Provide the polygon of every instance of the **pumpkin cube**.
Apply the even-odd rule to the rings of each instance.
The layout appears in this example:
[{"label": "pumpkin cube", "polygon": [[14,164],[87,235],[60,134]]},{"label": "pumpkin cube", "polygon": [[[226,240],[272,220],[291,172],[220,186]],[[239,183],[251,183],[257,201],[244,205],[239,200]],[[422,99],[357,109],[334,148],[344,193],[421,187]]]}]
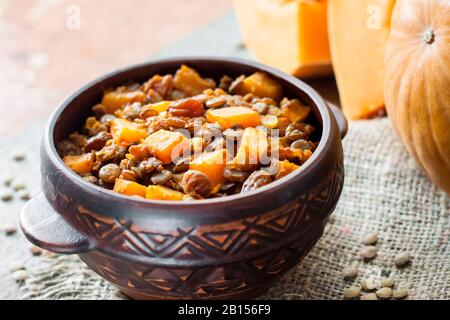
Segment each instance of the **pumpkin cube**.
[{"label": "pumpkin cube", "polygon": [[183,193],[177,191],[164,186],[155,185],[151,185],[147,187],[146,192],[146,199],[155,200],[170,200],[179,201],[183,200],[184,196]]},{"label": "pumpkin cube", "polygon": [[128,91],[122,87],[117,90],[113,91],[106,92],[103,97],[101,104],[107,109],[108,113],[113,113],[119,109],[127,103],[137,102],[141,102],[145,101],[146,97],[145,93],[139,90],[135,91]]},{"label": "pumpkin cube", "polygon": [[230,155],[225,148],[211,152],[207,152],[195,158],[190,162],[189,169],[192,170],[196,170],[201,172],[208,176],[212,186],[216,186],[224,182],[224,171],[226,164],[230,159]]},{"label": "pumpkin cube", "polygon": [[171,163],[174,160],[183,154],[190,146],[188,139],[184,135],[179,132],[175,132],[164,130],[160,130],[148,136],[143,143],[149,148],[150,152],[154,154],[157,158],[165,164]]},{"label": "pumpkin cube", "polygon": [[110,129],[112,134],[115,139],[116,143],[120,144],[123,143],[129,144],[133,143],[138,142],[142,139],[146,138],[148,135],[147,131],[139,126],[139,125],[133,122],[121,118],[117,118],[112,121]]},{"label": "pumpkin cube", "polygon": [[[327,26],[327,0],[287,0],[283,1],[263,0],[233,0],[236,14],[240,24],[242,35],[247,48],[255,57],[258,61],[299,77],[305,77],[329,75],[333,73],[330,55]],[[357,2],[361,0],[350,0]]]},{"label": "pumpkin cube", "polygon": [[268,155],[268,142],[267,135],[266,131],[255,129],[257,128],[246,128],[244,132],[241,140],[235,157],[228,165],[232,168],[245,170],[254,168],[261,164],[270,164],[270,159]]},{"label": "pumpkin cube", "polygon": [[266,74],[261,72],[257,72],[252,75],[244,79],[242,83],[236,88],[236,93],[243,95],[251,93],[258,97],[263,98],[270,98],[276,101],[280,100],[282,96],[282,86],[278,82],[271,78]]},{"label": "pumpkin cube", "polygon": [[144,186],[138,183],[122,179],[116,179],[115,184],[113,190],[114,191],[118,193],[131,196],[135,196],[146,197],[147,188]]},{"label": "pumpkin cube", "polygon": [[175,88],[185,93],[190,96],[198,95],[207,89],[211,89],[215,88],[215,82],[210,79],[205,79],[200,76],[194,69],[190,68],[183,64],[180,69],[176,73],[174,78],[174,82]]},{"label": "pumpkin cube", "polygon": [[82,175],[89,173],[92,169],[93,165],[93,157],[91,153],[86,153],[86,154],[71,156],[65,156],[63,159],[67,166],[77,173],[77,174]]},{"label": "pumpkin cube", "polygon": [[154,110],[159,113],[166,111],[169,107],[171,103],[170,101],[163,101],[159,102],[147,105],[144,107],[147,107],[153,110]]},{"label": "pumpkin cube", "polygon": [[212,109],[207,112],[207,121],[211,123],[218,123],[223,127],[227,129],[232,127],[236,125],[239,125],[245,128],[248,127],[254,127],[260,125],[260,118],[259,114],[255,111],[249,108],[245,107],[226,107],[228,108]]},{"label": "pumpkin cube", "polygon": [[297,99],[293,99],[291,100],[287,100],[283,103],[282,101],[282,112],[283,116],[290,120],[291,122],[295,123],[304,121],[309,115],[311,111],[311,108],[307,106],[303,106],[299,100]]},{"label": "pumpkin cube", "polygon": [[286,160],[282,161],[279,161],[278,164],[278,171],[275,177],[278,180],[294,171],[299,168],[299,166]]}]

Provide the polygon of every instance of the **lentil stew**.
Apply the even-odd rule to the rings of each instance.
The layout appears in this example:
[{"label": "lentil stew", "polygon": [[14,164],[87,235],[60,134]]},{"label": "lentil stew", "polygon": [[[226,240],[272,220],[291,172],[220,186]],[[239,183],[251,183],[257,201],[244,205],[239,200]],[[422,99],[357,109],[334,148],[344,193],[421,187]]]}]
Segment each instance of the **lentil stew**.
[{"label": "lentil stew", "polygon": [[280,179],[301,167],[304,162],[311,157],[318,143],[315,138],[315,128],[311,123],[311,108],[303,104],[300,100],[283,97],[283,89],[279,83],[262,72],[232,78],[226,75],[219,79],[204,78],[195,70],[183,64],[174,74],[155,75],[143,84],[133,83],[106,90],[98,104],[92,107],[92,116],[87,118],[81,131],[72,133],[57,145],[58,152],[68,167],[89,182],[122,194],[157,200],[191,200],[218,197],[248,192]]}]

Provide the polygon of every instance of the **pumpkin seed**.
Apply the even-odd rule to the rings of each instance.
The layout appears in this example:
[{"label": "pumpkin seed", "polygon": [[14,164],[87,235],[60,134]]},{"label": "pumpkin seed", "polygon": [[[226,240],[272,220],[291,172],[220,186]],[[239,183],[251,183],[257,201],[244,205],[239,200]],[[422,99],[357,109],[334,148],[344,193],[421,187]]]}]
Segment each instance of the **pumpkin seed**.
[{"label": "pumpkin seed", "polygon": [[381,278],[380,286],[383,287],[387,287],[391,288],[393,287],[395,283],[393,279],[391,278],[383,278],[382,280]]},{"label": "pumpkin seed", "polygon": [[361,286],[365,291],[369,291],[373,290],[377,288],[377,284],[375,280],[374,276],[369,276],[368,278],[364,279],[361,280]]},{"label": "pumpkin seed", "polygon": [[358,275],[358,266],[355,264],[348,266],[343,269],[342,273],[345,279],[349,279],[356,278]]},{"label": "pumpkin seed", "polygon": [[374,293],[367,293],[369,294],[364,294],[361,296],[361,300],[378,300],[378,298],[376,294]]},{"label": "pumpkin seed", "polygon": [[376,291],[376,294],[378,298],[383,299],[387,299],[392,297],[393,291],[391,288],[384,287]]},{"label": "pumpkin seed", "polygon": [[377,243],[379,239],[378,233],[372,233],[367,235],[362,239],[362,243],[366,245],[373,245]]},{"label": "pumpkin seed", "polygon": [[12,277],[18,282],[21,282],[27,279],[28,277],[28,272],[25,270],[18,270],[12,273]]},{"label": "pumpkin seed", "polygon": [[408,295],[408,291],[405,289],[397,289],[393,291],[393,298],[396,299],[403,299],[407,297]]},{"label": "pumpkin seed", "polygon": [[361,288],[356,286],[354,286],[344,289],[343,294],[344,298],[349,299],[353,299],[359,296],[361,291]]},{"label": "pumpkin seed", "polygon": [[9,268],[10,271],[13,272],[20,270],[25,269],[25,267],[23,263],[24,262],[18,261],[14,261],[10,263]]},{"label": "pumpkin seed", "polygon": [[12,200],[13,198],[13,194],[11,192],[7,191],[2,191],[1,195],[0,197],[2,201],[7,202]]},{"label": "pumpkin seed", "polygon": [[411,258],[411,257],[410,253],[405,251],[406,252],[402,252],[396,255],[394,259],[394,262],[397,267],[401,267],[404,266],[410,262]]},{"label": "pumpkin seed", "polygon": [[362,249],[361,248],[359,255],[364,259],[368,259],[366,260],[372,259],[376,257],[378,252],[378,248],[374,246],[367,246]]}]

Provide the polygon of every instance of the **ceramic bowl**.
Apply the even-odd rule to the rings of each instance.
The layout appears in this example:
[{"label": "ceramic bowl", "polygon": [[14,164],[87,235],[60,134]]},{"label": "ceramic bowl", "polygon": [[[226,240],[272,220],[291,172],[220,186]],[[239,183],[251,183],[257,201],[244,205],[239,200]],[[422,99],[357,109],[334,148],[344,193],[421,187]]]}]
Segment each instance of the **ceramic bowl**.
[{"label": "ceramic bowl", "polygon": [[[64,101],[53,114],[47,126],[41,148],[42,193],[29,201],[21,212],[21,226],[27,238],[34,244],[49,251],[66,254],[76,254],[93,270],[131,298],[143,299],[249,299],[262,294],[278,279],[302,260],[322,235],[327,219],[337,204],[344,182],[343,152],[341,140],[346,132],[346,121],[339,109],[328,105],[317,92],[300,80],[269,67],[253,62],[235,59],[187,57],[154,61],[130,67],[105,75],[86,85]],[[131,81],[143,81],[156,74],[173,73],[184,63],[198,70],[202,75],[218,79],[223,75],[235,76],[263,71],[282,84],[285,96],[300,99],[312,108],[314,125],[318,128],[319,145],[313,155],[299,170],[269,185],[248,193],[190,202],[151,201],[124,196],[88,183],[67,168],[55,149],[55,145],[70,133],[81,128],[93,105],[99,102],[104,90]]]}]

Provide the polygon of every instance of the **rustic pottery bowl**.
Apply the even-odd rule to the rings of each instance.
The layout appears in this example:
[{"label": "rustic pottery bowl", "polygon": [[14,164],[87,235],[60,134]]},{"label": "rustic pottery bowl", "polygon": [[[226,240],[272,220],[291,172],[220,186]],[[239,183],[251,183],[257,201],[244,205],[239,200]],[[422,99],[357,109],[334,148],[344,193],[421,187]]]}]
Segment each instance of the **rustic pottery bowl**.
[{"label": "rustic pottery bowl", "polygon": [[[35,245],[55,253],[78,254],[89,267],[129,296],[138,299],[232,299],[251,298],[262,294],[279,278],[303,258],[322,235],[328,217],[334,210],[342,189],[344,178],[342,139],[347,129],[345,119],[336,107],[328,106],[314,90],[300,80],[276,70],[253,62],[221,58],[177,58],[146,63],[126,68],[106,75],[85,86],[63,102],[53,114],[46,129],[41,149],[41,169],[43,193],[30,200],[23,209],[21,216],[21,226],[27,238]],[[320,141],[318,148],[302,168],[286,177],[247,194],[191,202],[149,201],[123,196],[88,183],[67,168],[56,151],[56,143],[81,127],[90,110],[101,98],[104,89],[123,84],[130,80],[143,81],[155,74],[173,73],[183,63],[188,64],[204,75],[218,79],[221,75],[237,76],[262,70],[283,84],[285,96],[299,98],[312,107]]]}]

